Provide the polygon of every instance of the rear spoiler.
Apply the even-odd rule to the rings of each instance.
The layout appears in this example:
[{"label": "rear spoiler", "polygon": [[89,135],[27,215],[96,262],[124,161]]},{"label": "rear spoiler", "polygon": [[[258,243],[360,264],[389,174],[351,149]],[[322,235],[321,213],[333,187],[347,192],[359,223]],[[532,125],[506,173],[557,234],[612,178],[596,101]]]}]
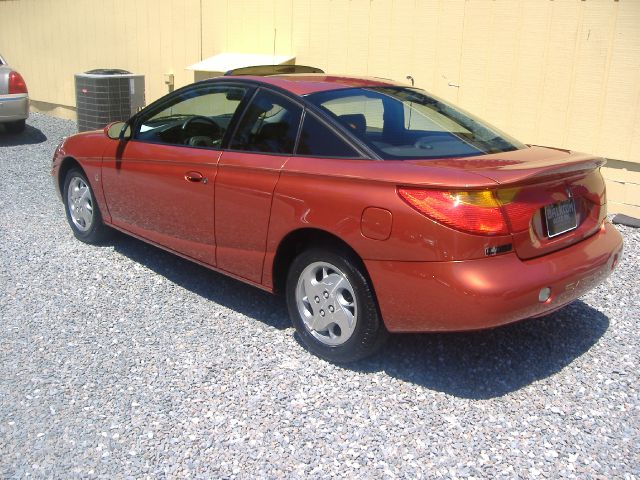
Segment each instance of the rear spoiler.
[{"label": "rear spoiler", "polygon": [[538,161],[512,164],[493,169],[479,170],[469,169],[478,174],[491,179],[502,185],[528,183],[535,181],[540,181],[550,178],[578,174],[595,170],[606,164],[606,159],[599,157],[577,152],[566,151],[570,154],[563,158],[550,158],[546,159],[542,158]]},{"label": "rear spoiler", "polygon": [[264,76],[284,74],[292,74],[303,73],[307,74],[312,73],[318,73],[322,74],[326,72],[318,68],[301,65],[261,65],[257,66],[252,66],[239,68],[227,71],[224,75],[227,76],[240,76],[244,75],[259,76]]}]

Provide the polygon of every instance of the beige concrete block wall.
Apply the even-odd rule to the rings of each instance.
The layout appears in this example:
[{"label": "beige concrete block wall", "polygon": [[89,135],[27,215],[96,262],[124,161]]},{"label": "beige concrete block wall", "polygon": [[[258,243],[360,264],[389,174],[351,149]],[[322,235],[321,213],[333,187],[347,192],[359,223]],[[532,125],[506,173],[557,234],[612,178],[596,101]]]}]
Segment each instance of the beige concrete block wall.
[{"label": "beige concrete block wall", "polygon": [[97,68],[121,68],[146,75],[147,103],[168,92],[164,80],[164,73],[174,73],[177,86],[193,82],[193,72],[186,71],[185,67],[200,60],[200,0],[112,0],[107,2],[95,0],[0,0],[0,46],[3,56],[22,73],[26,80],[32,100],[44,108],[60,105],[70,108],[75,107],[74,74]]},{"label": "beige concrete block wall", "polygon": [[607,187],[608,211],[611,213],[621,213],[635,217],[640,219],[640,165],[630,163],[621,165],[620,162],[613,161],[601,169],[606,181]]},{"label": "beige concrete block wall", "polygon": [[[167,92],[163,75],[173,73],[177,88],[193,81],[193,73],[185,67],[207,57],[222,52],[295,54],[298,63],[318,66],[328,72],[379,76],[407,82],[406,75],[414,76],[416,84],[482,117],[525,142],[586,151],[614,159],[640,164],[640,0],[133,0],[0,0],[0,43],[3,54],[25,75],[35,106],[59,115],[72,116],[75,103],[72,74],[100,67],[115,67],[145,74],[148,103]],[[616,180],[607,172],[611,192],[618,192],[616,183],[629,184],[623,195],[613,194],[610,210],[640,206],[637,189],[628,177]]]}]

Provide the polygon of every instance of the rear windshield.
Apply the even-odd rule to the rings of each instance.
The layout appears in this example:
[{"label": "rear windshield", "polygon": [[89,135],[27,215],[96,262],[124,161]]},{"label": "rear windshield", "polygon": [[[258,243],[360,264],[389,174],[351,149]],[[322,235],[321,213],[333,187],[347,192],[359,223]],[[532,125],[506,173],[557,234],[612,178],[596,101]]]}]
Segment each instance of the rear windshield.
[{"label": "rear windshield", "polygon": [[383,158],[399,159],[458,157],[504,152],[525,148],[525,145],[472,115],[418,89],[402,87],[374,87],[341,89],[311,94],[305,98],[326,111],[366,143]]}]

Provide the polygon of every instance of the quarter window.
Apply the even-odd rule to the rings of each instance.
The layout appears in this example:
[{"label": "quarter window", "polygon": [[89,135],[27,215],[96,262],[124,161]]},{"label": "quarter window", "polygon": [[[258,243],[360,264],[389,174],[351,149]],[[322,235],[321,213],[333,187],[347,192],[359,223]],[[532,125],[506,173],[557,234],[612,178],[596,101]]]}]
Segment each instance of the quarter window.
[{"label": "quarter window", "polygon": [[357,158],[361,156],[349,145],[326,126],[312,115],[307,113],[304,119],[298,146],[296,154],[307,156],[336,157],[342,157]]},{"label": "quarter window", "polygon": [[230,149],[264,153],[287,154],[293,153],[302,110],[299,106],[280,95],[266,90],[261,90],[256,95],[247,108],[230,143]]}]

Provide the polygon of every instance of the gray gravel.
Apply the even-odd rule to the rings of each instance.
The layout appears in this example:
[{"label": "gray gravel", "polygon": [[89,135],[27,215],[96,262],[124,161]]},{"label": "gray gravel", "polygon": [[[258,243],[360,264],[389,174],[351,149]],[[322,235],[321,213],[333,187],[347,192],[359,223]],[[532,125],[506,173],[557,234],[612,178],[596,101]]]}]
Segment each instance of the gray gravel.
[{"label": "gray gravel", "polygon": [[638,393],[638,347],[640,230],[619,227],[627,241],[624,260],[612,278],[585,297],[551,316],[477,334],[395,335],[378,356],[344,369],[312,357],[297,343],[282,300],[121,235],[104,247],[88,246],[74,240],[48,174],[52,153],[61,136],[73,133],[74,123],[34,114],[23,136],[0,135],[0,477],[201,478],[318,478],[341,477],[378,478],[537,478],[637,478],[640,474],[640,403]]}]

